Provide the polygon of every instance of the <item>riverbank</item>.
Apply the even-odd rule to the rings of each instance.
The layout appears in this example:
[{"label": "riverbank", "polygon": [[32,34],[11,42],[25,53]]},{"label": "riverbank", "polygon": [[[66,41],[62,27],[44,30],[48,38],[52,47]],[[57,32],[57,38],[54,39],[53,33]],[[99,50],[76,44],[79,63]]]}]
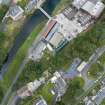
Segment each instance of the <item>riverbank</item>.
[{"label": "riverbank", "polygon": [[6,90],[6,88],[8,88],[13,80],[16,76],[18,70],[24,58],[26,57],[27,53],[27,52],[29,48],[32,44],[36,37],[40,31],[40,29],[41,31],[44,26],[46,21],[45,21],[43,22],[42,22],[36,27],[35,28],[32,32],[27,39],[19,49],[15,57],[12,62],[9,66],[7,72],[4,76],[3,80],[0,82],[5,86],[3,87],[7,87],[3,89]]},{"label": "riverbank", "polygon": [[[3,80],[0,81],[1,87],[2,87],[4,92],[6,92],[13,81],[17,73],[20,66],[24,59],[28,49],[31,44],[32,44],[33,40],[35,40],[36,34],[38,35],[39,32],[37,31],[40,31],[44,25],[45,24],[40,22],[42,21],[39,22],[42,24],[40,24],[35,28],[34,32],[31,32],[35,34],[34,35],[33,34],[31,38],[30,35],[21,47],[20,47],[16,55],[13,60],[8,69],[8,71],[4,76]],[[54,3],[57,4],[57,5],[56,4],[56,8],[57,6],[58,5],[60,4]],[[51,8],[50,5],[49,8]],[[51,9],[52,11],[54,10],[52,9]]]}]

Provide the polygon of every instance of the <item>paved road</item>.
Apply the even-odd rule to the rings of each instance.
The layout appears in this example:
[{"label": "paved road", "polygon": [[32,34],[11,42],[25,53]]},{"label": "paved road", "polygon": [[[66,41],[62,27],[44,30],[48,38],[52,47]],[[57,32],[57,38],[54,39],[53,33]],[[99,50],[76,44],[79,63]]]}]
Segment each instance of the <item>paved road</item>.
[{"label": "paved road", "polygon": [[86,91],[79,97],[77,99],[77,103],[76,104],[80,103],[82,101],[83,103],[83,99],[87,96],[87,94],[95,88],[105,77],[105,71],[95,82],[94,80],[94,84]]},{"label": "paved road", "polygon": [[[99,84],[105,77],[105,68],[104,66],[104,71],[98,79],[94,81],[90,84],[88,84],[88,88],[87,89],[81,96],[77,98],[77,104],[81,102],[79,101],[83,101],[84,97],[88,95],[87,94],[91,91],[92,91],[93,88],[97,86],[97,84]],[[98,59],[105,51],[105,46],[103,46],[103,47],[96,50],[95,55],[94,54],[91,56],[91,60],[90,64],[91,64],[95,63]],[[86,71],[87,71],[87,70],[86,69]]]},{"label": "paved road", "polygon": [[87,75],[87,73],[92,64],[96,63],[100,56],[102,56],[102,55],[105,51],[105,46],[102,47],[97,49],[96,50],[89,59],[88,63],[84,69],[81,74],[82,74],[82,76],[84,79],[86,83],[84,87],[85,91],[86,90],[91,87],[94,83],[94,81],[89,79]]}]

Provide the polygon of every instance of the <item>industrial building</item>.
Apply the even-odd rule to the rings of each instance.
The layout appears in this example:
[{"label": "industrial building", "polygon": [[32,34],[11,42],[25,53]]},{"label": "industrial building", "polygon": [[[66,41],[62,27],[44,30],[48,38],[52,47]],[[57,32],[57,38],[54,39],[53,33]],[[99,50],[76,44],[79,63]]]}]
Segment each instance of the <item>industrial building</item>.
[{"label": "industrial building", "polygon": [[74,0],[72,4],[72,7],[69,7],[65,9],[59,14],[57,15],[53,18],[49,20],[43,33],[42,32],[43,38],[44,38],[48,48],[51,51],[55,51],[55,52],[60,50],[65,45],[73,39],[77,37],[77,35],[78,35],[82,32],[86,30],[91,24],[93,24],[100,15],[102,12],[105,6],[100,0]]},{"label": "industrial building", "polygon": [[44,30],[42,34],[44,39],[47,44],[47,46],[51,51],[56,50],[60,49],[59,48],[64,46],[67,41],[63,34],[61,33],[60,29],[61,25],[55,20],[50,20],[47,24],[45,29]]}]

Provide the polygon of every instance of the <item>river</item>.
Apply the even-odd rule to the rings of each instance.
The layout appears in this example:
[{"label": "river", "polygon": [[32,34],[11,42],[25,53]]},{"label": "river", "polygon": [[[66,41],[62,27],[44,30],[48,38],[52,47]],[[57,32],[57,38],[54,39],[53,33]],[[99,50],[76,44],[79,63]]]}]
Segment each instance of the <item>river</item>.
[{"label": "river", "polygon": [[[12,61],[17,52],[21,46],[24,42],[35,27],[39,24],[40,24],[40,22],[45,20],[46,19],[48,18],[39,10],[37,10],[31,15],[33,16],[28,17],[26,22],[24,24],[16,38],[15,42],[14,43],[7,56],[6,60],[1,69],[1,73],[0,77],[2,78],[5,73],[6,72],[9,65]],[[60,1],[61,0],[46,0],[46,2],[44,3],[42,8],[49,14],[51,15],[54,9]]]}]

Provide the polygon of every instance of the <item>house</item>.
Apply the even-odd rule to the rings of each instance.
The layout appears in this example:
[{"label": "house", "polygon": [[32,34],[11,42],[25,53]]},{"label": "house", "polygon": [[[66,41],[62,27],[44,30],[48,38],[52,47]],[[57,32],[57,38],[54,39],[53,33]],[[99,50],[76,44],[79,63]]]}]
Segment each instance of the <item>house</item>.
[{"label": "house", "polygon": [[44,97],[42,97],[40,98],[33,103],[33,105],[47,105],[46,101],[42,98]]},{"label": "house", "polygon": [[17,95],[21,98],[23,99],[29,96],[32,96],[33,92],[38,89],[41,85],[45,83],[45,78],[41,78],[38,80],[36,80],[33,82],[28,83],[28,84],[17,91]]},{"label": "house", "polygon": [[95,96],[92,97],[93,102],[97,105],[100,105],[102,101],[105,97],[105,87],[104,87],[100,89]]},{"label": "house", "polygon": [[16,21],[22,18],[24,11],[21,7],[17,5],[14,5],[10,7],[5,17],[9,17],[13,19],[15,21]]},{"label": "house", "polygon": [[65,81],[60,73],[61,72],[55,72],[53,77],[51,79],[51,83],[55,84],[54,91],[55,89],[55,94],[59,95],[57,96],[59,97],[63,96],[65,93],[67,89],[67,85],[66,81]]},{"label": "house", "polygon": [[105,97],[105,87],[103,87],[95,94],[97,95],[93,96],[89,99],[86,101],[85,99],[85,105],[100,105],[103,100]]}]

